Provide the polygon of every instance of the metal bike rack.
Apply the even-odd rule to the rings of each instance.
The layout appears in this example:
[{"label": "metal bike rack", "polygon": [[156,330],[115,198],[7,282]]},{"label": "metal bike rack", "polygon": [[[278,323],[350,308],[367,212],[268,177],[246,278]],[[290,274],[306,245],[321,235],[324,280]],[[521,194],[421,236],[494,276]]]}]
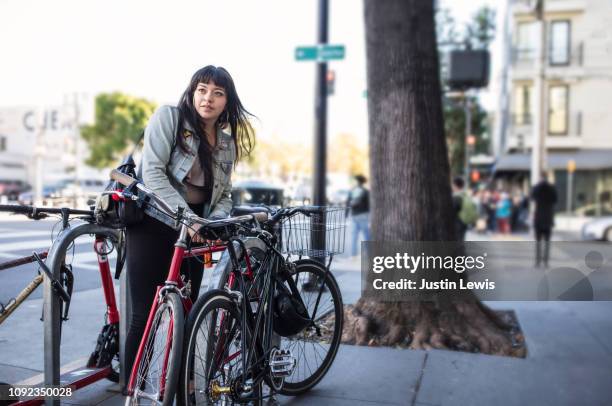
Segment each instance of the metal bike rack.
[{"label": "metal bike rack", "polygon": [[[44,333],[44,386],[56,386],[60,384],[60,300],[53,290],[49,279],[45,277],[43,295]],[[49,252],[46,263],[55,278],[60,280],[60,269],[66,253],[67,249],[73,241],[80,236],[90,234],[104,235],[114,241],[118,241],[118,231],[94,224],[83,223],[62,232],[53,243]],[[60,405],[59,399],[45,399],[45,405],[50,406]]]}]

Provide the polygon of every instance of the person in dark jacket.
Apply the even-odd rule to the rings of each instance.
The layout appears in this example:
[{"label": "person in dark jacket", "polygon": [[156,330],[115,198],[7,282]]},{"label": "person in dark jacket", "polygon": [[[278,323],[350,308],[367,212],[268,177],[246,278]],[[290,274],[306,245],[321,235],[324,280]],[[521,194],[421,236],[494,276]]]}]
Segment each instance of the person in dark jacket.
[{"label": "person in dark jacket", "polygon": [[552,229],[554,225],[554,206],[557,201],[557,193],[555,187],[548,182],[546,173],[543,172],[539,183],[534,186],[531,193],[531,197],[535,204],[535,211],[533,223],[536,239],[536,267],[538,267],[543,263],[544,267],[548,267],[549,255],[549,247]]},{"label": "person in dark jacket", "polygon": [[457,241],[464,241],[465,237],[468,227],[460,218],[460,213],[463,205],[463,201],[465,182],[462,177],[455,177],[452,182],[452,187],[453,197],[452,201],[453,205],[453,209],[455,214],[455,227],[456,237]]},{"label": "person in dark jacket", "polygon": [[348,197],[347,206],[350,210],[352,221],[353,230],[352,235],[352,243],[351,252],[352,256],[357,256],[358,250],[358,246],[359,234],[363,233],[363,238],[366,242],[370,239],[369,228],[369,191],[364,186],[367,180],[365,176],[361,175],[356,175],[354,178],[357,184],[350,192]]}]

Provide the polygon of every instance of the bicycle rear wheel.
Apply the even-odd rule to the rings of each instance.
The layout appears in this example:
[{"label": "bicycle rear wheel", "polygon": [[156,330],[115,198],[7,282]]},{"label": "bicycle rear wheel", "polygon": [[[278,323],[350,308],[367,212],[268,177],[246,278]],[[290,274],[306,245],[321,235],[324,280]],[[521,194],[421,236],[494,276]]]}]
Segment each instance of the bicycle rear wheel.
[{"label": "bicycle rear wheel", "polygon": [[125,406],[144,405],[156,405],[169,406],[173,404],[177,385],[181,359],[183,335],[184,331],[184,313],[182,303],[178,294],[174,292],[168,292],[162,299],[154,316],[149,334],[143,337],[145,343],[140,360],[134,367],[137,369],[133,387],[129,387],[131,395],[126,400]]},{"label": "bicycle rear wheel", "polygon": [[[226,292],[213,290],[200,297],[189,314],[187,325],[187,341],[182,363],[178,399],[180,405],[223,405],[244,404],[261,405],[261,382],[255,382],[254,378],[258,371],[256,366],[247,366],[247,371],[243,371],[242,334],[243,320],[236,304]],[[246,348],[250,348],[250,342],[247,336]],[[255,361],[259,358],[254,354],[251,361]]]},{"label": "bicycle rear wheel", "polygon": [[284,395],[294,396],[304,393],[314,387],[325,375],[333,363],[339,347],[343,328],[343,306],[341,294],[335,278],[322,265],[310,260],[295,261],[296,267],[290,276],[296,286],[312,320],[313,324],[295,335],[288,337],[281,337],[281,349],[291,351],[297,362],[292,375],[284,378],[284,383],[278,392]]}]

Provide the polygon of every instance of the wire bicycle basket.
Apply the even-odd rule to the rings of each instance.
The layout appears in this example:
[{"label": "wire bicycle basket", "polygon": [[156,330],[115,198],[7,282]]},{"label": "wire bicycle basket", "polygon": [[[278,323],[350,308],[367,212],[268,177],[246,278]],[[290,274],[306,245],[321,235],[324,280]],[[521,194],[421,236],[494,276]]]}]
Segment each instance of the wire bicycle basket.
[{"label": "wire bicycle basket", "polygon": [[309,206],[301,206],[309,213],[298,213],[282,221],[282,239],[281,249],[284,254],[314,257],[327,257],[344,252],[346,226],[345,207]]}]

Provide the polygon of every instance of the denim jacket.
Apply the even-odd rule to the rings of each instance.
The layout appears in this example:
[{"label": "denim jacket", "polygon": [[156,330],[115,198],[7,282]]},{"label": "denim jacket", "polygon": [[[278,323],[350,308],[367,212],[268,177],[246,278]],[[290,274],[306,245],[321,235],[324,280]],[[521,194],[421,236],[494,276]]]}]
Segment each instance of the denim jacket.
[{"label": "denim jacket", "polygon": [[[193,128],[185,121],[184,126],[186,130],[182,135],[190,152],[185,153],[177,145],[173,151],[174,140],[178,123],[179,109],[173,106],[160,106],[150,119],[145,131],[141,165],[138,171],[138,176],[144,183],[173,208],[184,207],[186,212],[192,213],[186,202],[186,188],[183,181],[193,165],[199,145],[199,140],[194,134]],[[204,212],[195,214],[207,218],[223,218],[229,216],[232,207],[231,192],[231,173],[236,153],[232,137],[218,128],[217,135],[217,143],[213,152],[214,158],[213,170],[214,180],[210,204],[205,205]],[[155,210],[146,210],[149,215],[175,228],[171,219]]]}]

